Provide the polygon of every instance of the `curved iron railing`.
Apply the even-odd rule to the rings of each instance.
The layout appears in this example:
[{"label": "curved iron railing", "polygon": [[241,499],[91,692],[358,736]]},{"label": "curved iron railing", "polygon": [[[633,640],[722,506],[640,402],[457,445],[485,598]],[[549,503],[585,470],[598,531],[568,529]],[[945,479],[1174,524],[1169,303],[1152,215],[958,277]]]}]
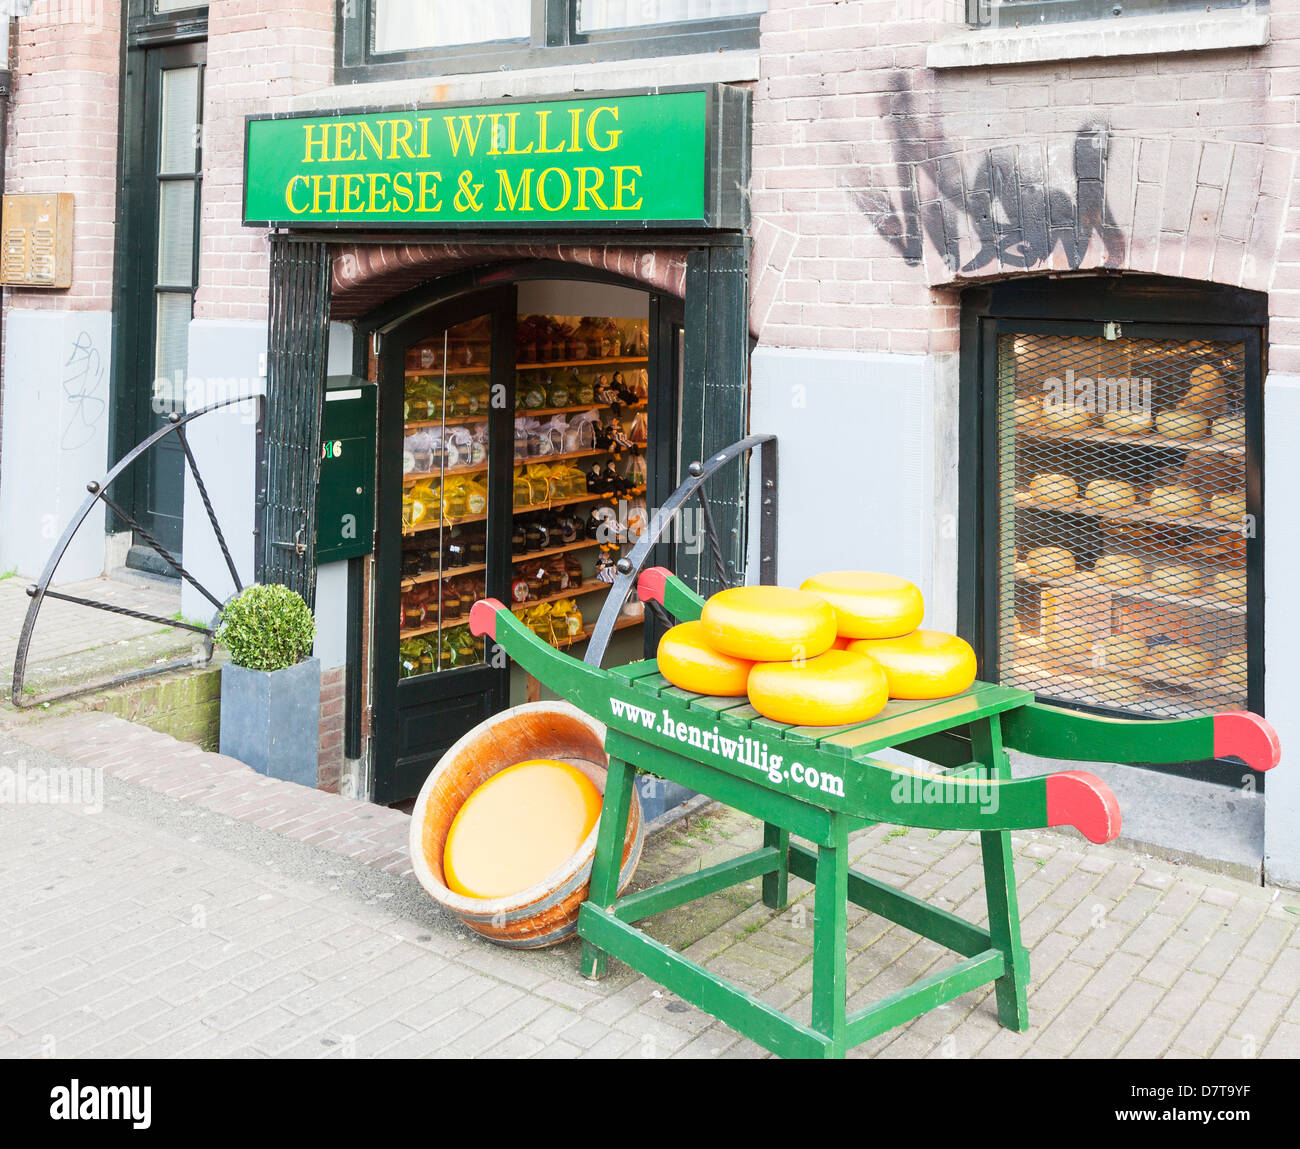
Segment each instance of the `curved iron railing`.
[{"label": "curved iron railing", "polygon": [[[11,696],[15,707],[25,708],[106,688],[137,679],[208,663],[212,658],[214,629],[225,603],[199,582],[165,546],[107,493],[112,483],[147,451],[169,435],[176,435],[237,593],[244,589],[186,434],[187,425],[206,414],[235,403],[256,402],[261,408],[262,396],[238,396],[223,400],[186,414],[172,413],[167,424],[138,444],[113,467],[102,480],[87,483],[88,496],[65,528],[37,582],[25,588],[30,599],[15,657]],[[203,658],[180,658],[29,697],[23,695],[29,650],[40,608],[48,598],[204,635]],[[143,542],[159,555],[163,561],[213,605],[216,613],[208,626],[154,615],[53,590],[49,586],[69,545],[97,502],[102,502]]]},{"label": "curved iron railing", "polygon": [[777,444],[775,435],[761,434],[747,437],[724,448],[703,462],[692,462],[688,468],[688,477],[653,515],[649,524],[629,553],[615,564],[617,573],[592,632],[584,660],[589,665],[600,667],[624,603],[635,585],[643,564],[674,517],[694,494],[700,501],[705,534],[720,585],[727,586],[724,563],[704,485],[708,478],[728,463],[758,449],[760,458],[759,535],[759,583],[775,583],[777,531]]}]

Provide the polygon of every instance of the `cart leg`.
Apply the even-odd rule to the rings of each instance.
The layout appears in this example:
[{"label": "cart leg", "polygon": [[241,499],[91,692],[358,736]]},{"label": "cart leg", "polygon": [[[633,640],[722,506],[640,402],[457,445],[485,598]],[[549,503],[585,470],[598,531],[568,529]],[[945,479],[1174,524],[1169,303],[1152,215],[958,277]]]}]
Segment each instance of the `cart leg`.
[{"label": "cart leg", "polygon": [[774,909],[783,909],[788,901],[789,847],[789,832],[771,823],[765,823],[763,841],[764,847],[776,847],[780,856],[780,867],[775,871],[764,875],[762,881],[762,899],[765,906]]},{"label": "cart leg", "polygon": [[[1022,944],[1011,839],[1009,831],[982,831],[981,846],[989,919],[989,931],[993,945],[1005,955],[1007,972],[994,982],[999,1020],[1004,1027],[1018,1031],[1029,1029],[1026,994],[1029,977],[1028,955]],[[983,764],[995,778],[1010,778],[1009,760],[1002,745],[999,719],[994,716],[971,726],[972,746],[976,760]]]},{"label": "cart leg", "polygon": [[846,951],[848,872],[847,824],[843,816],[835,815],[832,819],[832,845],[819,846],[815,878],[814,904],[813,973],[811,1021],[812,1028],[832,1039],[825,1056],[839,1058],[845,1056],[847,1035],[846,1010]]},{"label": "cart leg", "polygon": [[[628,763],[611,758],[609,762],[601,816],[591,873],[589,900],[602,909],[609,909],[616,900],[635,769]],[[581,969],[584,976],[593,979],[603,976],[607,969],[608,955],[583,938],[582,944]]]}]

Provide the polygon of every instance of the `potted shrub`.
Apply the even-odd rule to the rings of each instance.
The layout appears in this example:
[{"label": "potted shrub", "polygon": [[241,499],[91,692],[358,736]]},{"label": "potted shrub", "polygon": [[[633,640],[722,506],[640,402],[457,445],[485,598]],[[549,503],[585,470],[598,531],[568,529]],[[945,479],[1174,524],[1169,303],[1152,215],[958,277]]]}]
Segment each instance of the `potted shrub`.
[{"label": "potted shrub", "polygon": [[317,785],[320,682],[319,660],[310,656],[314,639],[314,619],[308,606],[297,592],[280,585],[252,585],[230,600],[224,609],[214,640],[229,652],[230,660],[221,670],[220,752],[245,762],[261,774],[313,787]]}]

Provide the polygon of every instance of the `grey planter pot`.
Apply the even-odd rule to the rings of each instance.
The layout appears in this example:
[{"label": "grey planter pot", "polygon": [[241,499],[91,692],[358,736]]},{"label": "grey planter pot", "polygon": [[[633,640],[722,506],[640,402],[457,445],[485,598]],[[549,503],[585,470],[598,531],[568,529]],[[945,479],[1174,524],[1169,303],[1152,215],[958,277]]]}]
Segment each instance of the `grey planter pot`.
[{"label": "grey planter pot", "polygon": [[668,811],[674,809],[695,796],[696,792],[682,785],[647,774],[636,776],[636,789],[641,801],[643,817],[646,823],[653,821]]},{"label": "grey planter pot", "polygon": [[320,664],[317,658],[310,658],[294,666],[275,672],[257,671],[229,664],[222,667],[220,721],[220,752],[245,763],[261,774],[315,788],[318,782],[320,685]]}]

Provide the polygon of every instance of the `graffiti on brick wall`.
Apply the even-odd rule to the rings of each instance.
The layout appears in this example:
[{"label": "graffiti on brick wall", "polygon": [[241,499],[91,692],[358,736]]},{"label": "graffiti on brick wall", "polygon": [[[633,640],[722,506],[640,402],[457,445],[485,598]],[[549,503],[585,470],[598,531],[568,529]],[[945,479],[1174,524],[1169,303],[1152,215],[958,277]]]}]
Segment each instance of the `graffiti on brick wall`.
[{"label": "graffiti on brick wall", "polygon": [[83,330],[73,341],[71,352],[65,363],[62,384],[65,399],[71,408],[62,433],[61,445],[64,450],[75,450],[87,444],[94,438],[97,426],[106,409],[106,403],[101,393],[104,373],[103,359],[90,334]]},{"label": "graffiti on brick wall", "polygon": [[[895,164],[891,190],[863,186],[850,192],[858,208],[911,266],[923,263],[927,242],[951,273],[1030,268],[1050,263],[1059,248],[1070,270],[1080,267],[1095,237],[1105,246],[1105,266],[1118,266],[1123,256],[1123,238],[1108,209],[1104,185],[1108,128],[1101,123],[1083,126],[1070,138],[962,149],[950,144],[940,128],[935,134],[930,117],[919,114],[912,93],[903,90],[895,97],[899,112],[886,118]],[[963,261],[962,246],[975,252]]]}]

